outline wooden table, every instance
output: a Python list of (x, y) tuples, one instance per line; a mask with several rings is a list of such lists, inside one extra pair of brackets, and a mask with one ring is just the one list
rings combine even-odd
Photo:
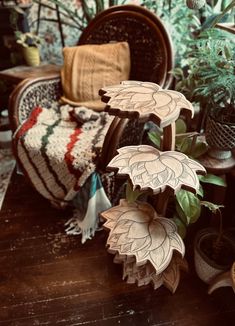
[[(231, 288), (221, 288), (215, 291), (211, 296), (207, 295), (207, 286), (196, 277), (192, 263), (190, 263), (190, 274), (183, 274), (179, 287), (173, 296), (164, 286), (155, 291), (149, 286), (139, 287), (126, 284), (121, 278), (121, 266), (112, 263), (113, 256), (107, 253), (105, 246), (107, 235), (105, 231), (97, 232), (93, 240), (89, 240), (81, 246), (80, 236), (67, 236), (64, 231), (64, 224), (68, 211), (57, 211), (28, 185), (23, 177), (14, 173), (0, 214), (0, 325), (49, 325), (53, 326), (57, 324), (61, 326), (79, 325), (102, 326), (128, 325), (203, 326), (235, 325), (235, 305), (234, 294)], [(192, 252), (188, 251), (187, 255), (192, 257)]]
[(34, 67), (26, 66), (18, 66), (8, 69), (0, 71), (0, 80), (6, 81), (12, 84), (17, 84), (23, 80), (29, 78), (39, 77), (58, 74), (60, 73), (61, 66), (59, 65), (47, 64), (42, 64), (42, 65)]

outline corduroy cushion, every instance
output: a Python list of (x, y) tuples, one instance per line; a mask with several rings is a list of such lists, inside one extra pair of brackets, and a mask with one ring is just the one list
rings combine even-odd
[(130, 69), (130, 50), (127, 42), (118, 42), (99, 45), (93, 44), (82, 45), (74, 47), (66, 47), (63, 49), (64, 63), (61, 73), (61, 78), (63, 91), (62, 102), (77, 106), (84, 106), (94, 110), (100, 111), (103, 110), (105, 105), (101, 101), (98, 92), (102, 87), (112, 85), (119, 84), (121, 81), (129, 79)]

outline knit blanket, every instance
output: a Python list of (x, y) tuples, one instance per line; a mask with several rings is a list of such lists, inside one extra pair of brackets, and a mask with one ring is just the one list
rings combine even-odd
[(82, 233), (82, 242), (94, 235), (94, 233), (98, 225), (98, 213), (110, 207), (110, 203), (104, 191), (98, 174), (96, 170), (96, 164), (103, 144), (104, 138), (110, 125), (112, 118), (105, 112), (95, 112), (83, 107), (72, 107), (66, 105), (56, 109), (52, 108), (48, 109), (41, 107), (37, 107), (32, 110), (28, 119), (18, 128), (13, 137), (13, 147), (20, 166), (24, 173), (29, 179), (38, 192), (58, 207), (62, 207), (72, 204), (75, 208), (74, 213), (68, 225), (67, 229), (69, 233)]

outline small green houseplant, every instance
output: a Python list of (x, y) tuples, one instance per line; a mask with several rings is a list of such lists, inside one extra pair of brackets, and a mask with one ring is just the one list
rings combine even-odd
[(40, 64), (40, 58), (39, 45), (41, 44), (41, 40), (40, 37), (30, 32), (24, 33), (17, 31), (15, 33), (16, 41), (22, 48), (23, 55), (26, 62), (29, 66), (36, 66)]

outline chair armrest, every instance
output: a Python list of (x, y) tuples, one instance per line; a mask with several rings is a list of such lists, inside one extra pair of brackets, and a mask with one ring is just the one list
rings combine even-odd
[(59, 99), (62, 93), (62, 89), (60, 80), (60, 76), (47, 76), (49, 77), (44, 77), (32, 79), (27, 79), (21, 82), (13, 91), (10, 96), (9, 101), (9, 117), (11, 125), (12, 130), (15, 131), (22, 122), (26, 119), (33, 108), (39, 105), (44, 107), (49, 108), (53, 105), (59, 105)]

